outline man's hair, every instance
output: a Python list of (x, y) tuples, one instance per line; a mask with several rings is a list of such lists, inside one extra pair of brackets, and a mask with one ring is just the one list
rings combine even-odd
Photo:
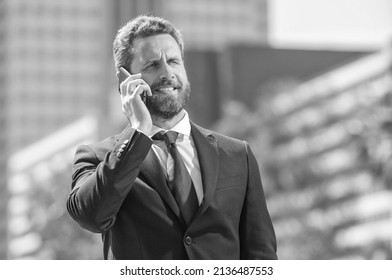
[(134, 56), (134, 43), (135, 39), (148, 37), (161, 34), (169, 34), (175, 39), (179, 46), (183, 58), (184, 54), (184, 45), (182, 36), (179, 30), (175, 28), (173, 24), (163, 18), (151, 16), (141, 15), (131, 20), (120, 29), (118, 31), (113, 44), (113, 55), (116, 69), (118, 72), (120, 67), (125, 67), (127, 70), (130, 65)]

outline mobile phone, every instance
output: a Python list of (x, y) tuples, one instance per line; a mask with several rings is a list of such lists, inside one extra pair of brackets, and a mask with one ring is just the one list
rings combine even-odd
[[(127, 71), (124, 67), (120, 67), (119, 75), (118, 80), (119, 78), (119, 84), (118, 89), (120, 94), (121, 94), (121, 90), (120, 87), (121, 83), (131, 75), (129, 71)], [(147, 93), (146, 91), (143, 91), (141, 95), (141, 98), (144, 103), (146, 103), (146, 99)]]

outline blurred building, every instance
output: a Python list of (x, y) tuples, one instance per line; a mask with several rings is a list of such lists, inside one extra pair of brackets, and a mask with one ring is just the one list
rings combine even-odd
[(6, 67), (1, 67), (1, 65), (4, 65), (6, 57), (6, 50), (5, 45), (1, 42), (4, 42), (5, 38), (6, 31), (4, 27), (4, 18), (5, 14), (4, 7), (4, 1), (0, 1), (0, 131), (1, 129), (0, 138), (0, 259), (4, 259), (6, 255), (7, 243), (7, 221), (6, 217), (7, 211), (7, 193), (6, 189), (7, 179), (7, 172), (6, 174), (7, 166), (7, 134), (3, 132), (7, 131), (7, 121), (6, 123), (7, 116), (6, 112), (7, 104), (7, 95), (4, 93), (6, 89), (5, 79), (6, 73)]
[[(7, 170), (5, 162), (8, 157), (73, 121), (90, 114), (98, 115), (107, 85), (106, 74), (107, 36), (109, 28), (106, 15), (108, 2), (103, 0), (89, 0), (79, 1), (59, 0), (55, 1), (45, 0), (1, 0), (0, 34), (0, 78), (1, 96), (0, 121), (2, 132), (0, 137), (1, 145), (1, 161), (1, 171)], [(9, 203), (8, 208), (9, 224), (14, 220), (22, 221), (18, 215), (23, 215), (18, 210), (22, 205), (16, 209)], [(8, 232), (8, 242), (26, 234), (22, 229), (14, 233)], [(20, 164), (33, 160), (32, 158), (19, 158), (19, 162), (14, 161), (11, 172)], [(6, 196), (6, 182), (2, 173), (1, 200)], [(57, 143), (49, 143), (42, 154), (52, 150)], [(1, 226), (4, 222), (5, 209), (1, 209)], [(1, 230), (1, 241), (6, 240), (4, 230)], [(9, 183), (10, 193), (13, 194), (13, 184)], [(14, 223), (15, 227), (23, 227), (23, 223)], [(0, 254), (3, 259), (5, 250), (3, 246)], [(8, 198), (10, 202), (15, 201), (13, 196)], [(11, 253), (11, 257), (22, 257)], [(5, 207), (6, 203), (1, 203), (1, 207)], [(26, 214), (31, 210), (26, 207)]]
[(175, 25), (179, 27), (183, 33), (186, 44), (186, 48), (191, 50), (196, 49), (222, 48), (232, 43), (240, 43), (255, 44), (266, 43), (268, 27), (268, 0), (244, 0), (240, 1), (234, 0), (201, 0), (197, 1), (187, 0), (183, 1), (171, 0), (162, 5), (162, 15), (172, 21)]
[(101, 95), (105, 92), (105, 82), (106, 54), (105, 43), (108, 29), (105, 15), (106, 1), (100, 0), (69, 1), (65, 0), (53, 1), (44, 0), (22, 1), (3, 0), (3, 6), (4, 16), (2, 20), (5, 36), (1, 43), (5, 51), (6, 63), (2, 65), (5, 70), (6, 87), (5, 94), (7, 99), (8, 137), (13, 140), (9, 142), (9, 151), (13, 152), (31, 143), (86, 114), (92, 113), (99, 108)]
[(136, 0), (132, 1), (122, 0), (115, 1), (116, 21), (115, 28), (124, 24), (133, 17), (142, 14), (152, 14), (157, 16), (161, 16), (169, 20), (179, 28), (183, 34), (187, 50), (202, 49), (211, 49), (222, 48), (233, 42), (237, 43), (241, 42), (261, 44), (266, 42), (268, 26), (268, 0), (200, 0), (196, 1), (190, 0)]
[(322, 74), (304, 83), (299, 83), (277, 93), (261, 95), (258, 118), (263, 121), (259, 124), (253, 144), (264, 144), (258, 155), (262, 159), (265, 176), (268, 180), (270, 193), (268, 202), (278, 238), (281, 258), (288, 259), (392, 259), (392, 193), (391, 189), (392, 159), (392, 51), (390, 47)]

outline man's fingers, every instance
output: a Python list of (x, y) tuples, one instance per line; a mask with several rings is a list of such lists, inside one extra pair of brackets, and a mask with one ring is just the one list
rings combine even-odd
[(135, 98), (137, 96), (141, 97), (143, 99), (141, 95), (145, 92), (149, 95), (151, 96), (151, 91), (150, 87), (146, 84), (139, 84), (135, 89), (133, 92), (133, 98)]
[(137, 78), (138, 79), (134, 79), (127, 82), (128, 81), (124, 81), (121, 85), (121, 93), (125, 95), (127, 94), (132, 95), (138, 85), (143, 85), (148, 86), (143, 79)]
[(130, 75), (124, 80), (125, 83), (129, 82), (133, 80), (140, 79), (142, 75), (140, 74), (142, 73), (136, 73), (138, 74)]
[[(139, 84), (135, 90), (135, 92), (138, 87), (139, 87), (138, 92), (140, 95), (143, 91), (144, 93), (145, 91), (148, 96), (152, 96), (152, 94), (151, 89), (149, 85), (145, 83), (141, 83), (143, 84)], [(141, 89), (141, 93), (140, 91)]]
[[(125, 68), (120, 67), (120, 76), (119, 74), (120, 88), (121, 94), (127, 94), (127, 84), (133, 81), (140, 80), (144, 82), (141, 78), (141, 73), (138, 73), (134, 75), (129, 74)], [(132, 92), (132, 91), (128, 93), (131, 94)]]
[[(144, 101), (144, 92), (151, 92), (150, 88), (147, 84), (143, 83), (144, 84), (138, 84), (131, 94), (122, 95), (121, 97), (123, 109), (123, 112), (129, 117), (133, 115), (134, 106), (139, 106), (141, 105), (137, 105), (140, 101)], [(129, 88), (132, 86), (128, 83), (127, 88)], [(136, 100), (139, 99), (139, 101)], [(127, 90), (129, 93), (128, 89)]]
[(139, 78), (141, 77), (141, 73), (138, 73), (133, 75), (127, 71), (124, 67), (120, 67), (119, 72), (120, 70), (120, 74), (119, 77), (121, 78), (120, 83), (127, 81), (130, 78)]

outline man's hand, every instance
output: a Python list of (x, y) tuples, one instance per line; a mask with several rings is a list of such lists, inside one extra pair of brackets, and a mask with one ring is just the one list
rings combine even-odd
[(130, 123), (132, 127), (141, 131), (146, 134), (150, 133), (152, 126), (152, 121), (151, 116), (148, 110), (141, 97), (144, 91), (148, 96), (152, 96), (151, 90), (148, 84), (142, 79), (140, 73), (132, 75), (123, 68), (121, 66), (120, 70), (128, 76), (120, 85), (122, 108), (123, 112), (126, 116)]

